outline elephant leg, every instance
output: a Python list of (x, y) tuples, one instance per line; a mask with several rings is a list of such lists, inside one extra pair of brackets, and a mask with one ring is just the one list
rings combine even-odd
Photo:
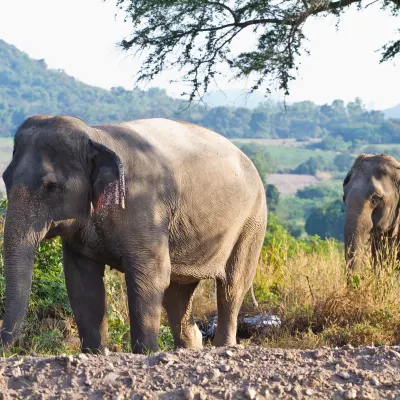
[(194, 320), (192, 313), (193, 299), (195, 290), (199, 283), (183, 284), (171, 282), (164, 295), (163, 305), (167, 313), (170, 326), (173, 335), (175, 348), (181, 347), (197, 349), (202, 348), (202, 335)]
[(158, 257), (149, 259), (145, 262), (139, 261), (140, 257), (134, 257), (135, 262), (125, 263), (124, 267), (129, 307), (131, 343), (133, 353), (145, 354), (149, 352), (156, 352), (158, 349), (158, 336), (160, 325), (162, 306), (162, 302), (165, 291), (169, 284), (170, 272), (169, 255), (168, 258), (168, 265), (162, 262)]
[(106, 306), (106, 296), (103, 278), (104, 276), (105, 265), (92, 260), (76, 252), (63, 241), (63, 248), (64, 268), (67, 290), (69, 299), (77, 325), (83, 352), (90, 352), (97, 353), (102, 352), (107, 345), (108, 341), (108, 328)]
[(227, 262), (225, 278), (217, 279), (217, 298), (218, 322), (215, 336), (213, 342), (214, 346), (231, 346), (236, 344), (237, 322), (238, 314), (245, 295), (250, 288), (255, 274), (264, 237), (264, 231), (259, 230), (254, 233), (254, 227), (252, 232), (244, 230), (240, 236)]

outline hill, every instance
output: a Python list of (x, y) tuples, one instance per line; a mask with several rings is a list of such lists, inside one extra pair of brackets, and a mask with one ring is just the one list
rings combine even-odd
[(393, 118), (400, 119), (400, 104), (398, 104), (398, 105), (392, 108), (387, 109), (383, 111), (384, 113), (387, 118)]
[(170, 98), (164, 90), (155, 88), (147, 91), (137, 90), (129, 91), (119, 87), (106, 90), (87, 85), (73, 78), (61, 70), (54, 70), (47, 67), (45, 60), (35, 60), (0, 39), (0, 136), (12, 136), (20, 123), (28, 116), (39, 113), (58, 114), (66, 114), (76, 116), (91, 124), (129, 120), (150, 117), (167, 117), (196, 123), (214, 130), (230, 138), (292, 138), (299, 140), (314, 138), (323, 139), (319, 142), (311, 145), (325, 150), (340, 150), (351, 142), (376, 143), (400, 143), (400, 120), (385, 120), (384, 114), (379, 111), (367, 111), (359, 98), (347, 104), (340, 100), (335, 100), (332, 104), (319, 106), (309, 101), (300, 102), (286, 105), (270, 102), (264, 102), (252, 109), (244, 107), (206, 107), (202, 104), (189, 107), (182, 100)]
[(16, 48), (0, 40), (0, 136), (11, 136), (17, 127), (27, 116), (35, 114), (65, 114), (77, 116), (92, 124), (134, 119), (139, 117), (166, 116), (173, 116), (182, 106), (182, 102), (168, 97), (164, 90), (154, 89), (145, 92), (140, 90), (128, 91), (121, 88), (114, 88), (109, 91), (87, 85), (73, 78), (61, 70), (49, 70), (44, 60), (33, 60)]

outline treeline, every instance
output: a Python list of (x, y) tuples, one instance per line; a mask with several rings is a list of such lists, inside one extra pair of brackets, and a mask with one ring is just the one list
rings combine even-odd
[(11, 136), (22, 121), (30, 115), (41, 113), (74, 115), (91, 124), (120, 121), (151, 117), (167, 117), (196, 123), (210, 128), (230, 138), (294, 138), (299, 139), (318, 138), (323, 140), (319, 143), (313, 143), (309, 146), (342, 151), (351, 144), (370, 143), (400, 143), (400, 120), (385, 120), (383, 113), (379, 111), (367, 111), (359, 99), (346, 104), (341, 100), (336, 100), (330, 105), (319, 106), (309, 101), (300, 102), (284, 107), (284, 105), (267, 102), (255, 109), (222, 107), (207, 108), (201, 105), (192, 106), (189, 110), (183, 101), (170, 98), (164, 90), (158, 89), (128, 91), (121, 88), (114, 88), (109, 91), (84, 84), (69, 76), (61, 70), (49, 70), (44, 60), (35, 60), (0, 39), (0, 136)]

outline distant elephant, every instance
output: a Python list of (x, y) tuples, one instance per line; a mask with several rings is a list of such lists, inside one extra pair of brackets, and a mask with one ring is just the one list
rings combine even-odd
[(359, 269), (360, 259), (367, 245), (371, 247), (372, 255), (375, 256), (377, 242), (375, 239), (382, 234), (386, 235), (390, 240), (396, 240), (399, 231), (400, 179), (400, 163), (391, 156), (384, 154), (379, 155), (361, 154), (355, 161), (343, 183), (344, 194), (343, 200), (346, 204), (346, 213), (344, 234), (346, 258), (350, 267), (355, 270)]
[(65, 276), (68, 295), (77, 324), (83, 352), (101, 352), (107, 344), (108, 336), (105, 289), (103, 279), (105, 263), (125, 274), (129, 306), (132, 352), (156, 351), (162, 305), (166, 309), (176, 347), (202, 347), (202, 337), (192, 317), (193, 294), (201, 279), (215, 279), (217, 284), (218, 325), (214, 340), (216, 346), (236, 344), (237, 316), (245, 294), (251, 287), (264, 238), (267, 218), (266, 200), (262, 181), (252, 162), (227, 139), (209, 130), (192, 124), (163, 119), (148, 119), (92, 127), (73, 117), (40, 115), (27, 119), (16, 132), (12, 161), (3, 175), (9, 201), (5, 225), (4, 252), (6, 283), (6, 308), (1, 336), (4, 345), (9, 345), (16, 336), (26, 313), (31, 288), (34, 253), (40, 241), (57, 236), (62, 237)]

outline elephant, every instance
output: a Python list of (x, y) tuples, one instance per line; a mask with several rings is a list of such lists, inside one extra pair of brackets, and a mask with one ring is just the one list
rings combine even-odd
[(35, 249), (42, 240), (60, 236), (62, 241), (64, 271), (68, 296), (78, 329), (82, 352), (103, 353), (107, 346), (108, 336), (104, 275), (105, 265), (124, 273), (127, 291), (132, 352), (141, 353), (157, 350), (162, 307), (166, 311), (175, 347), (202, 348), (202, 337), (192, 315), (192, 303), (195, 290), (201, 280), (215, 279), (217, 288), (218, 325), (213, 344), (219, 346), (236, 345), (237, 318), (244, 296), (252, 285), (265, 234), (267, 219), (267, 207), (263, 183), (252, 161), (226, 138), (212, 131), (194, 124), (159, 118), (92, 126), (75, 117), (66, 116), (36, 115), (25, 120), (16, 132), (12, 159), (3, 175), (9, 201), (6, 216), (4, 239), (4, 263), (6, 282), (6, 305), (1, 338), (4, 347), (13, 343), (26, 313), (31, 289)]
[(379, 238), (385, 236), (392, 244), (397, 241), (400, 219), (399, 211), (400, 201), (399, 185), (400, 181), (400, 163), (394, 158), (385, 154), (375, 155), (362, 153), (354, 162), (343, 183), (344, 194), (343, 199), (346, 205), (346, 212), (344, 232), (346, 260), (351, 271), (359, 271), (362, 257), (368, 247), (375, 260), (379, 246)]

